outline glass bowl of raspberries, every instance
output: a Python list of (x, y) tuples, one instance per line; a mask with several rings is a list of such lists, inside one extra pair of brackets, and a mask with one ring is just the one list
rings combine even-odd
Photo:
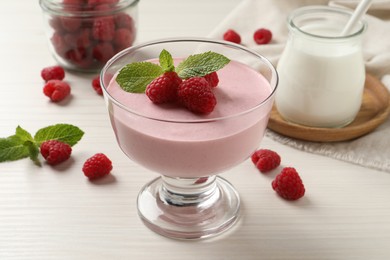
[(96, 72), (100, 70), (109, 59), (122, 50), (133, 45), (136, 37), (137, 17), (137, 7), (139, 0), (40, 0), (40, 5), (43, 11), (44, 23), (50, 50), (57, 62), (64, 67), (68, 69), (84, 72)]

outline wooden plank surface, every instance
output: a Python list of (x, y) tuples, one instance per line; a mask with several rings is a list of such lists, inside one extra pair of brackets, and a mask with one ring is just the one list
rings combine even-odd
[[(54, 168), (45, 164), (41, 167), (35, 167), (28, 159), (0, 164), (0, 259), (10, 260), (81, 259), (168, 259), (172, 260), (199, 259), (221, 260), (226, 259), (390, 259), (390, 173), (372, 170), (321, 156), (302, 152), (265, 138), (261, 147), (276, 150), (282, 156), (282, 165), (276, 170), (265, 175), (258, 172), (249, 159), (222, 175), (234, 185), (240, 194), (242, 202), (242, 211), (239, 223), (233, 230), (220, 237), (202, 241), (177, 241), (158, 236), (146, 228), (138, 217), (135, 203), (138, 192), (144, 184), (156, 176), (132, 162), (123, 154), (116, 143), (102, 97), (96, 95), (90, 85), (92, 76), (68, 72), (65, 79), (72, 85), (72, 97), (64, 106), (51, 103), (42, 93), (43, 83), (39, 75), (42, 68), (55, 63), (47, 48), (38, 1), (0, 1), (0, 70), (1, 76), (0, 115), (0, 137), (12, 135), (18, 124), (33, 133), (42, 127), (60, 122), (77, 125), (87, 133), (74, 148), (72, 159)], [(240, 0), (166, 0), (140, 0), (140, 29), (139, 42), (163, 37), (184, 36), (206, 36)], [(303, 198), (295, 202), (288, 202), (278, 197), (271, 188), (271, 183), (281, 167), (292, 166), (299, 171), (307, 191)], [(105, 152), (114, 163), (114, 169), (110, 178), (95, 182), (87, 181), (80, 169), (87, 158), (97, 152)]]

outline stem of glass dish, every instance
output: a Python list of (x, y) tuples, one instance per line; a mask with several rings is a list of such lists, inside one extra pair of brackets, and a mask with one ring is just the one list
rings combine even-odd
[(208, 205), (211, 205), (217, 201), (220, 195), (219, 191), (216, 184), (216, 176), (212, 176), (195, 178), (182, 178), (174, 177), (162, 176), (162, 183), (160, 191), (160, 197), (161, 201), (167, 204), (180, 207), (191, 206), (196, 205), (206, 209)]

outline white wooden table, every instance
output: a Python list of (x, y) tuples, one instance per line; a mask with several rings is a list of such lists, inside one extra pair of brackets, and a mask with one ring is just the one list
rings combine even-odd
[[(61, 106), (50, 102), (42, 93), (43, 82), (40, 76), (40, 69), (55, 63), (47, 48), (38, 1), (0, 1), (0, 73), (1, 77), (0, 108), (0, 137), (12, 136), (17, 124), (34, 133), (40, 128), (55, 123), (68, 123), (76, 125), (85, 131), (85, 136), (74, 148), (72, 159), (56, 167), (45, 166), (37, 167), (28, 159), (0, 164), (0, 259), (178, 259), (390, 259), (390, 174), (373, 170), (332, 159), (295, 150), (265, 138), (261, 146), (278, 151), (283, 159), (283, 166), (294, 166), (299, 171), (307, 190), (305, 197), (295, 202), (288, 202), (277, 196), (271, 188), (271, 182), (276, 174), (264, 175), (257, 172), (250, 160), (223, 174), (239, 191), (242, 201), (242, 216), (235, 228), (222, 236), (212, 239), (192, 242), (171, 240), (155, 234), (143, 225), (137, 214), (135, 201), (138, 192), (143, 185), (157, 175), (142, 168), (129, 160), (119, 149), (110, 125), (103, 98), (95, 94), (90, 84), (92, 76), (68, 72), (65, 79), (72, 85), (72, 97), (68, 103)], [(141, 0), (139, 7), (139, 42), (166, 37), (191, 36), (205, 36), (241, 1), (237, 0), (181, 0)], [(113, 160), (114, 168), (111, 177), (95, 182), (87, 181), (81, 170), (84, 160), (98, 152), (103, 152)]]

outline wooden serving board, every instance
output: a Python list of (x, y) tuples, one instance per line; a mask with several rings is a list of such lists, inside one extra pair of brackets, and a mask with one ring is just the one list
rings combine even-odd
[(366, 134), (372, 131), (386, 120), (390, 112), (390, 96), (389, 92), (380, 80), (367, 73), (366, 78), (362, 106), (357, 116), (353, 122), (346, 126), (341, 128), (323, 128), (309, 127), (285, 121), (278, 112), (275, 106), (272, 109), (268, 125), (268, 128), (280, 134), (290, 137), (307, 141), (322, 142), (330, 142), (345, 141), (357, 138)]

